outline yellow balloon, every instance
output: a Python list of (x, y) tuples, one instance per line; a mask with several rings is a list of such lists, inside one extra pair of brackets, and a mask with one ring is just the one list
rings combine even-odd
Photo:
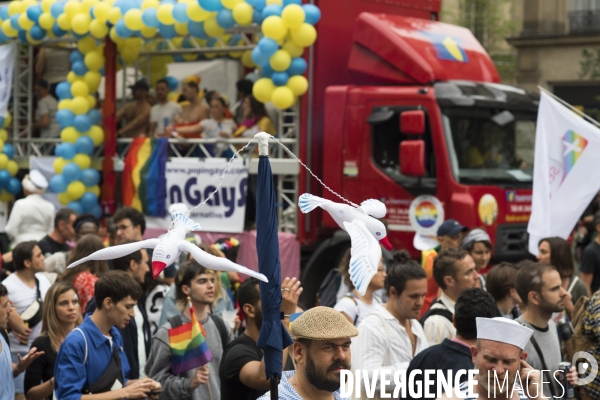
[(41, 2), (41, 6), (44, 13), (46, 13), (50, 12), (51, 5), (54, 3), (54, 0), (42, 0)]
[(249, 3), (241, 2), (234, 7), (232, 12), (234, 20), (241, 26), (245, 26), (251, 24), (253, 19), (253, 8)]
[(88, 69), (94, 71), (98, 71), (104, 66), (105, 60), (102, 54), (98, 51), (91, 51), (85, 55), (84, 59), (84, 63)]
[(6, 169), (8, 165), (9, 159), (5, 154), (0, 154), (0, 169)]
[(87, 85), (89, 89), (89, 91), (93, 93), (97, 92), (101, 82), (101, 78), (102, 78), (100, 73), (95, 71), (88, 71), (84, 76), (84, 81)]
[(111, 7), (108, 3), (104, 2), (100, 2), (94, 6), (93, 14), (94, 14), (95, 19), (101, 22), (106, 23)]
[(92, 161), (89, 155), (78, 153), (80, 154), (76, 154), (73, 160), (73, 162), (79, 166), (82, 170), (85, 169), (89, 168), (91, 165)]
[(86, 54), (96, 49), (96, 45), (95, 40), (91, 37), (85, 37), (85, 38), (78, 40), (77, 46), (79, 51), (83, 54)]
[(1, 141), (0, 139), (0, 150), (1, 152), (4, 146), (4, 141)]
[(64, 99), (59, 102), (57, 107), (59, 111), (60, 110), (65, 109), (69, 109), (70, 111), (71, 105), (71, 100), (69, 99)]
[(288, 69), (291, 63), (291, 56), (287, 51), (283, 50), (277, 50), (269, 60), (269, 63), (272, 69), (279, 72), (284, 71)]
[(17, 36), (18, 32), (18, 31), (12, 28), (11, 22), (10, 20), (6, 20), (2, 22), (2, 33), (8, 37), (13, 37)]
[(71, 0), (66, 3), (64, 8), (64, 12), (69, 19), (72, 19), (76, 15), (83, 12), (83, 8), (80, 2), (73, 0)]
[(207, 19), (204, 23), (204, 28), (207, 35), (211, 37), (219, 37), (223, 35), (224, 33), (224, 29), (220, 26), (219, 26), (217, 22), (216, 17), (212, 16), (211, 17)]
[(89, 93), (89, 88), (85, 82), (83, 81), (75, 81), (71, 86), (71, 93), (74, 97), (79, 96), (87, 96)]
[(104, 131), (99, 126), (95, 125), (94, 124), (86, 136), (89, 136), (94, 142), (94, 146), (98, 146), (104, 142)]
[(60, 14), (56, 21), (56, 22), (60, 29), (64, 31), (66, 31), (70, 30), (71, 24), (69, 17), (65, 14)]
[(300, 75), (296, 75), (289, 78), (289, 79), (286, 85), (292, 92), (296, 96), (300, 96), (306, 93), (308, 89), (308, 82), (305, 77)]
[(71, 110), (75, 115), (85, 114), (88, 112), (90, 107), (87, 98), (82, 96), (78, 96), (71, 99)]
[(57, 196), (57, 198), (61, 205), (62, 205), (66, 206), (71, 200), (67, 192), (62, 192), (64, 193), (59, 193)]
[(65, 128), (61, 131), (61, 140), (64, 142), (75, 144), (76, 140), (81, 136), (73, 126), (70, 126)]
[(289, 53), (291, 57), (298, 57), (302, 56), (304, 52), (304, 48), (295, 44), (292, 40), (287, 40), (284, 44), (282, 48)]
[[(0, 141), (1, 139), (4, 143), (7, 140), (8, 136), (8, 134), (6, 130), (2, 128), (1, 130), (0, 128)], [(3, 168), (1, 167), (0, 167), (1, 170)]]
[(8, 111), (4, 121), (4, 126), (5, 128), (10, 126), (12, 123), (12, 114), (9, 112)]
[(54, 18), (52, 16), (49, 12), (45, 12), (40, 15), (38, 22), (40, 26), (41, 27), (46, 30), (51, 30), (55, 22)]
[(179, 35), (183, 36), (187, 36), (189, 32), (188, 31), (187, 23), (175, 23), (175, 30)]
[(198, 1), (194, 1), (189, 4), (187, 10), (188, 17), (193, 21), (196, 22), (200, 22), (205, 20), (209, 18), (211, 14), (211, 13), (207, 11), (200, 7)]
[(100, 0), (82, 0), (82, 7), (84, 11), (85, 12), (89, 14), (90, 9), (100, 2), (98, 1)]
[(122, 18), (121, 10), (117, 7), (112, 7), (109, 11), (107, 17), (109, 22), (114, 25), (115, 24)]
[(89, 106), (89, 109), (93, 109), (96, 105), (96, 97), (90, 94), (86, 96), (86, 100)]
[(153, 38), (155, 35), (156, 37), (157, 29), (158, 28), (154, 28), (145, 26), (143, 27), (142, 27), (140, 31), (143, 37), (146, 38)]
[(221, 0), (222, 5), (226, 8), (231, 10), (234, 9), (235, 6), (243, 2), (245, 0)]
[(281, 17), (283, 21), (289, 29), (296, 29), (300, 27), (305, 20), (305, 14), (304, 10), (300, 5), (294, 4), (289, 4), (283, 8), (282, 12)]
[(145, 0), (142, 2), (141, 9), (144, 10), (150, 8), (158, 8), (160, 5), (160, 1), (156, 0)]
[(260, 102), (264, 103), (271, 101), (272, 96), (275, 86), (270, 78), (261, 78), (256, 81), (253, 86), (252, 91), (253, 96)]
[(104, 39), (108, 33), (109, 31), (108, 27), (105, 22), (103, 22), (97, 19), (95, 19), (91, 21), (89, 29), (91, 35), (96, 38), (99, 39)]
[(275, 16), (269, 16), (262, 22), (261, 27), (262, 33), (267, 37), (271, 38), (275, 40), (280, 40), (284, 38), (288, 32), (288, 29), (284, 23), (281, 17)]
[(74, 32), (80, 35), (86, 35), (89, 31), (89, 27), (91, 22), (91, 18), (89, 14), (77, 14), (72, 18), (71, 23), (71, 27)]
[(81, 197), (85, 192), (85, 185), (80, 181), (75, 181), (70, 183), (67, 187), (67, 191), (66, 192), (69, 197), (72, 201), (80, 199)]
[(21, 28), (25, 30), (29, 30), (35, 23), (33, 21), (29, 20), (26, 13), (22, 13), (18, 18), (18, 23)]
[(98, 185), (94, 185), (96, 186), (86, 187), (86, 192), (90, 192), (94, 194), (98, 197), (100, 196), (100, 188)]
[(73, 83), (77, 81), (83, 79), (75, 74), (75, 72), (71, 71), (69, 71), (69, 72), (67, 75), (67, 81), (72, 84)]
[(243, 52), (241, 59), (243, 65), (248, 68), (254, 68), (255, 66), (254, 61), (253, 63), (251, 52), (250, 50), (247, 50)]
[(124, 18), (125, 26), (129, 29), (135, 31), (140, 30), (144, 25), (142, 18), (142, 11), (139, 9), (129, 9), (125, 14)]
[(282, 5), (282, 0), (267, 0), (266, 3), (266, 5)]
[(279, 109), (284, 110), (292, 106), (295, 101), (295, 97), (291, 89), (285, 86), (281, 86), (275, 88), (272, 94), (271, 100), (275, 106)]
[(19, 168), (17, 163), (13, 160), (10, 160), (7, 165), (7, 169), (11, 176), (15, 176), (18, 172)]
[(175, 22), (175, 18), (174, 20), (172, 13), (174, 5), (172, 4), (166, 3), (168, 4), (162, 4), (158, 7), (157, 12), (157, 17), (159, 21), (160, 22), (166, 25), (173, 25)]
[(313, 44), (317, 37), (317, 33), (315, 28), (311, 25), (307, 23), (303, 23), (298, 29), (291, 30), (291, 38), (296, 45), (303, 47), (307, 47)]
[(8, 203), (6, 202), (8, 202), (12, 201), (13, 197), (13, 195), (3, 189), (1, 192), (0, 197), (0, 201)]
[(25, 11), (25, 8), (23, 3), (19, 1), (11, 1), (9, 4), (8, 8), (8, 12), (10, 16), (17, 14), (19, 14)]

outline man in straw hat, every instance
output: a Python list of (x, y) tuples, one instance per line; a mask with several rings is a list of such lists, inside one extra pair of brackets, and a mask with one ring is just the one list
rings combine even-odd
[[(350, 369), (351, 356), (350, 351), (351, 338), (358, 336), (358, 331), (340, 312), (328, 307), (315, 307), (305, 312), (291, 324), (290, 333), (294, 341), (292, 353), (297, 363), (296, 371), (284, 371), (279, 386), (279, 399), (290, 400), (310, 399), (315, 400), (344, 400), (340, 395), (340, 370), (345, 369)], [(267, 400), (271, 398), (268, 391), (260, 400)]]
[(498, 317), (496, 318), (477, 318), (477, 345), (470, 348), (475, 369), (479, 371), (475, 382), (471, 382), (473, 389), (472, 393), (469, 393), (468, 382), (461, 383), (458, 388), (454, 388), (451, 393), (445, 393), (442, 399), (457, 398), (457, 390), (461, 392), (464, 399), (541, 399), (544, 395), (540, 389), (541, 383), (541, 373), (525, 362), (528, 353), (524, 351), (525, 347), (534, 331), (506, 318)]

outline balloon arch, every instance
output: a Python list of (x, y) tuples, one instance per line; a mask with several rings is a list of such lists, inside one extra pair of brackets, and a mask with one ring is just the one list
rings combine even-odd
[[(98, 201), (100, 193), (100, 173), (91, 167), (94, 148), (104, 143), (105, 133), (101, 126), (101, 114), (96, 108), (96, 93), (105, 74), (114, 84), (114, 73), (125, 66), (140, 65), (141, 71), (153, 85), (159, 79), (167, 77), (172, 91), (177, 87), (178, 81), (167, 76), (169, 63), (221, 57), (239, 58), (245, 67), (257, 69), (262, 77), (254, 83), (253, 94), (261, 102), (271, 102), (279, 109), (288, 109), (308, 90), (308, 82), (304, 75), (307, 65), (303, 57), (304, 50), (315, 42), (317, 35), (314, 25), (320, 20), (320, 10), (312, 4), (301, 4), (301, 0), (72, 0), (65, 1), (44, 0), (15, 0), (0, 8), (0, 44), (15, 40), (33, 45), (46, 45), (50, 42), (60, 43), (77, 42), (69, 57), (72, 67), (65, 81), (58, 84), (56, 91), (59, 101), (56, 118), (61, 128), (61, 142), (56, 148), (55, 175), (50, 182), (50, 189), (57, 193), (60, 203), (79, 212), (89, 212), (100, 217), (103, 213)], [(0, 142), (6, 151), (0, 154), (0, 201), (6, 201), (21, 190), (20, 183), (14, 177), (18, 168), (12, 158), (10, 144), (4, 145), (7, 132), (0, 128)], [(114, 131), (114, 116), (104, 119), (106, 128)], [(116, 93), (106, 89), (107, 100)], [(173, 49), (181, 49), (181, 54), (171, 55)], [(105, 168), (110, 165), (105, 151)], [(150, 58), (145, 62), (139, 62), (146, 55)]]

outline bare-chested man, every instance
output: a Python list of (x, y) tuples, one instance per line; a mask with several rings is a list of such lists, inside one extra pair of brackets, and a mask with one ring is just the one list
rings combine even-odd
[(192, 123), (196, 123), (209, 117), (209, 110), (206, 104), (199, 99), (198, 96), (199, 88), (197, 83), (193, 81), (187, 81), (183, 86), (182, 93), (189, 103), (182, 107), (181, 124), (186, 125)]
[(139, 80), (131, 87), (134, 101), (127, 103), (117, 114), (117, 124), (125, 120), (125, 124), (118, 132), (119, 137), (132, 138), (140, 136), (145, 136), (148, 134), (151, 105), (148, 100), (148, 93), (149, 87), (145, 80)]

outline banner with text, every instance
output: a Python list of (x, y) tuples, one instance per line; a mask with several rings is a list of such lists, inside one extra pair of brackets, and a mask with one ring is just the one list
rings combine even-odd
[[(211, 199), (205, 204), (193, 210), (189, 215), (193, 220), (199, 223), (203, 231), (236, 233), (243, 232), (248, 179), (248, 168), (242, 160), (236, 158), (230, 165), (222, 180), (221, 186)], [(205, 200), (219, 185), (221, 175), (227, 164), (228, 159), (186, 160), (178, 159), (166, 162), (167, 199), (166, 203), (167, 208), (172, 204), (181, 202), (187, 205), (190, 209)]]
[(6, 44), (7, 45), (0, 46), (0, 117), (6, 117), (8, 113), (8, 105), (11, 93), (12, 85), (13, 79), (12, 81), (13, 71), (17, 56), (16, 43)]

